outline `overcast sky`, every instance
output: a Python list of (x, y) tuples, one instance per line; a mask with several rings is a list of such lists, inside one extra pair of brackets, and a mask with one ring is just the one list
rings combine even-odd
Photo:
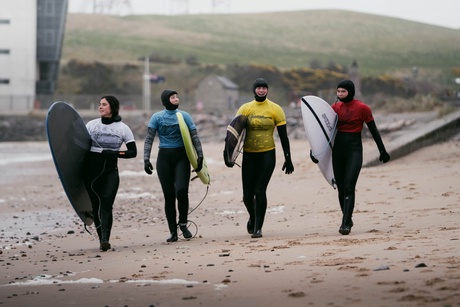
[(412, 0), (350, 0), (346, 1), (334, 0), (69, 0), (69, 12), (93, 12), (95, 4), (112, 3), (112, 11), (124, 14), (156, 14), (177, 15), (187, 13), (193, 14), (226, 13), (248, 13), (301, 10), (320, 9), (340, 9), (360, 12), (394, 17), (456, 29), (460, 29), (460, 0), (440, 0), (434, 1)]

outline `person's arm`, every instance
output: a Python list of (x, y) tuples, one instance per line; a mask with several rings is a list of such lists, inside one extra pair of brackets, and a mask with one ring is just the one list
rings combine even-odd
[(156, 134), (156, 129), (148, 127), (146, 138), (144, 144), (144, 169), (146, 173), (150, 175), (152, 174), (153, 166), (150, 161), (150, 157), (152, 145)]
[(280, 125), (276, 127), (279, 135), (283, 151), (285, 159), (282, 169), (286, 174), (290, 174), (294, 171), (294, 167), (292, 163), (291, 155), (290, 150), (290, 145), (289, 140), (287, 134), (287, 130), (286, 125)]
[(390, 159), (390, 157), (386, 150), (383, 142), (381, 137), (374, 120), (370, 121), (371, 122), (366, 123), (369, 130), (378, 148), (380, 155), (379, 160), (383, 162), (384, 163), (388, 162)]
[(133, 141), (126, 144), (127, 150), (125, 151), (119, 151), (118, 153), (118, 157), (121, 158), (127, 159), (130, 158), (135, 158), (137, 155), (137, 147), (135, 141)]
[(197, 153), (198, 158), (197, 159), (197, 167), (194, 171), (198, 173), (200, 171), (201, 171), (203, 163), (203, 153), (201, 144), (200, 140), (198, 136), (197, 129), (195, 129), (190, 131), (191, 139)]

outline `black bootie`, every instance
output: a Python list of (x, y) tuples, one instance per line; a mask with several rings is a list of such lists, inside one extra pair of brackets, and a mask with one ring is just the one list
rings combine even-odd
[(178, 226), (175, 222), (173, 223), (168, 223), (168, 227), (170, 231), (170, 237), (165, 241), (170, 242), (176, 242), (178, 240), (177, 227), (178, 229), (177, 225)]
[(100, 250), (105, 252), (106, 251), (112, 248), (109, 242), (110, 234), (110, 230), (104, 229), (101, 232), (101, 239)]
[(253, 218), (250, 217), (247, 223), (247, 231), (249, 234), (253, 234), (254, 232), (254, 223)]
[(178, 241), (178, 238), (177, 231), (175, 231), (171, 233), (169, 239), (168, 237), (166, 241), (169, 242), (174, 242)]
[(182, 232), (182, 233), (184, 237), (184, 238), (189, 239), (193, 237), (192, 233), (189, 230), (187, 226), (187, 223), (180, 223), (179, 227)]
[(259, 218), (255, 218), (254, 226), (254, 230), (251, 236), (251, 238), (261, 238), (263, 236), (262, 233), (263, 220)]
[(254, 232), (255, 223), (254, 200), (253, 198), (243, 198), (243, 201), (249, 215), (249, 217), (246, 227), (247, 225), (247, 231), (249, 234), (253, 234)]
[(345, 197), (343, 209), (343, 212), (342, 223), (339, 229), (339, 233), (343, 235), (349, 235), (351, 231), (351, 227), (353, 226), (352, 218), (352, 214), (354, 209), (354, 201), (355, 200), (350, 197)]

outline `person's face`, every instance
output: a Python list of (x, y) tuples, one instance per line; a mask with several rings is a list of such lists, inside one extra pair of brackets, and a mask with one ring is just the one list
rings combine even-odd
[(256, 95), (258, 95), (260, 97), (266, 96), (268, 92), (268, 88), (264, 87), (256, 87), (255, 90)]
[(112, 115), (112, 113), (110, 105), (108, 101), (104, 98), (100, 100), (99, 107), (99, 112), (101, 116), (102, 117), (111, 117)]
[(348, 95), (348, 91), (346, 89), (342, 88), (338, 88), (337, 91), (337, 97), (340, 99), (346, 98)]
[(171, 95), (169, 99), (171, 103), (171, 104), (176, 105), (180, 104), (179, 103), (179, 98), (178, 94), (175, 94)]

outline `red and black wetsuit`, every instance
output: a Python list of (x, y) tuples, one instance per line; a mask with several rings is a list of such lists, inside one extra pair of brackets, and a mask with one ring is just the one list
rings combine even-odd
[(338, 115), (338, 122), (337, 126), (338, 130), (335, 140), (332, 154), (334, 174), (337, 186), (339, 201), (342, 211), (347, 222), (350, 225), (355, 202), (355, 189), (363, 161), (363, 151), (361, 133), (364, 123), (371, 123), (374, 119), (371, 110), (368, 106), (359, 100), (354, 99), (349, 102), (343, 102), (339, 101), (331, 106)]

